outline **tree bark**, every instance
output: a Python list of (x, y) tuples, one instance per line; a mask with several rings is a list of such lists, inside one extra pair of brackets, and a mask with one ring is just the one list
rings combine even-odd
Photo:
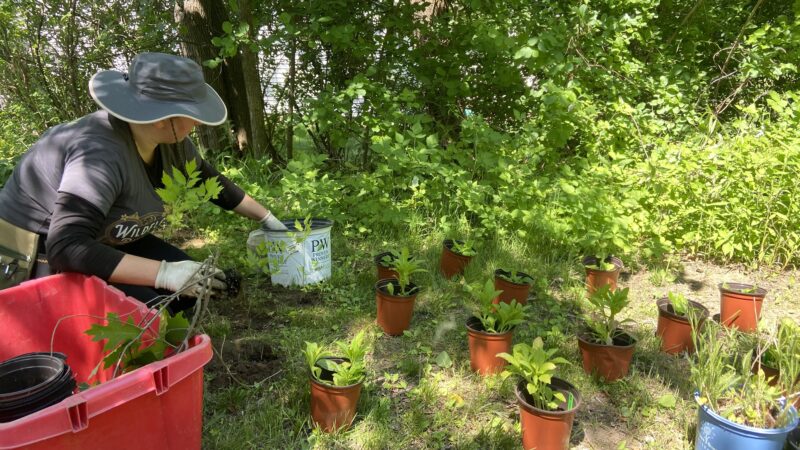
[[(181, 8), (180, 2), (175, 6), (176, 21), (182, 25), (186, 31), (185, 39), (180, 43), (183, 55), (201, 64), (205, 61), (216, 57), (218, 52), (211, 44), (210, 40), (214, 33), (206, 10), (199, 0), (184, 0)], [(203, 147), (208, 151), (215, 151), (226, 146), (226, 144), (233, 144), (235, 150), (239, 144), (232, 140), (225, 125), (215, 127), (200, 125), (196, 129)], [(202, 65), (203, 71), (206, 82), (216, 90), (226, 104), (230, 105), (229, 97), (222, 73), (224, 67), (221, 65), (214, 69)], [(228, 105), (229, 117), (231, 117), (230, 107)]]
[[(260, 156), (266, 151), (272, 150), (271, 156), (276, 162), (278, 156), (275, 152), (273, 146), (269, 145), (266, 129), (264, 111), (265, 107), (259, 67), (259, 54), (251, 50), (250, 46), (240, 46), (241, 59), (246, 96), (251, 129), (250, 149), (253, 156)], [(240, 12), (240, 21), (249, 25), (249, 34), (250, 40), (255, 41), (258, 35), (258, 27), (253, 17), (251, 0), (240, 0), (239, 4)]]
[(286, 134), (286, 141), (287, 161), (291, 161), (293, 157), (294, 118), (295, 88), (296, 66), (296, 55), (297, 51), (296, 38), (292, 37), (291, 39), (289, 55), (289, 67), (288, 80), (289, 86), (287, 98), (288, 104)]

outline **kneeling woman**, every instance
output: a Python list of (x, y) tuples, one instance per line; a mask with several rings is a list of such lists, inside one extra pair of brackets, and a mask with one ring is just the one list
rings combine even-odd
[[(90, 95), (102, 109), (74, 121), (50, 128), (24, 155), (0, 193), (0, 224), (38, 234), (40, 258), (33, 277), (68, 271), (95, 275), (108, 281), (129, 295), (145, 302), (180, 289), (188, 298), (175, 305), (173, 310), (189, 307), (202, 292), (201, 284), (196, 282), (201, 264), (190, 259), (184, 252), (150, 233), (164, 224), (164, 205), (155, 190), (161, 186), (162, 172), (172, 173), (172, 166), (183, 170), (187, 161), (195, 159), (203, 180), (216, 176), (223, 190), (213, 202), (219, 206), (260, 222), (266, 229), (287, 229), (270, 212), (201, 158), (188, 135), (197, 124), (220, 125), (227, 116), (226, 107), (216, 92), (204, 82), (200, 66), (189, 59), (161, 53), (143, 53), (134, 58), (126, 74), (111, 70), (97, 73), (89, 83)], [(211, 281), (211, 288), (224, 288), (222, 271), (213, 268), (217, 278)]]

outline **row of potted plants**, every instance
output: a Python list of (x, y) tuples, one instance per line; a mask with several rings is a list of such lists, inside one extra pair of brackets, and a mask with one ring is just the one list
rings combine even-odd
[[(774, 338), (767, 340), (767, 345), (758, 344), (748, 352), (732, 345), (757, 332), (763, 301), (768, 291), (755, 285), (725, 282), (720, 284), (720, 312), (718, 321), (707, 321), (710, 314), (706, 307), (679, 294), (670, 293), (657, 301), (659, 319), (656, 333), (661, 339), (661, 350), (672, 355), (685, 351), (690, 354), (691, 380), (696, 389), (694, 397), (698, 404), (697, 432), (695, 438), (695, 449), (744, 448), (783, 450), (788, 435), (798, 424), (797, 408), (800, 404), (800, 327), (789, 318), (782, 321)], [(597, 344), (604, 344), (605, 348), (597, 358), (587, 357), (584, 349), (587, 339), (579, 338), (585, 370), (594, 369), (608, 380), (626, 375), (633, 352), (631, 338), (619, 327), (623, 322), (615, 322), (614, 317), (627, 303), (627, 290), (616, 291), (617, 278), (622, 267), (621, 261), (605, 259), (606, 266), (597, 265), (598, 258), (588, 258), (583, 261), (586, 268), (589, 301), (601, 318), (600, 323), (586, 322)]]
[[(555, 350), (545, 349), (539, 337), (531, 345), (517, 344), (511, 349), (513, 327), (525, 321), (526, 305), (532, 278), (520, 272), (496, 270), (494, 284), (491, 279), (482, 284), (467, 285), (467, 289), (477, 301), (476, 313), (467, 320), (471, 366), (477, 373), (486, 374), (502, 372), (505, 376), (512, 374), (521, 377), (516, 389), (523, 432), (523, 445), (527, 448), (567, 448), (573, 419), (580, 402), (580, 394), (572, 385), (553, 376), (557, 365), (568, 362), (562, 358), (553, 356)], [(610, 266), (587, 267), (588, 300), (589, 310), (584, 317), (585, 328), (577, 334), (586, 373), (597, 374), (610, 382), (628, 374), (636, 339), (620, 327), (628, 320), (619, 320), (618, 315), (628, 304), (628, 288), (616, 290), (616, 278), (621, 268), (621, 261), (612, 259)], [(413, 303), (419, 288), (410, 281), (411, 274), (424, 271), (420, 262), (404, 251), (380, 254), (375, 258), (380, 276), (376, 286), (378, 306), (378, 323), (388, 335), (398, 335), (408, 328), (413, 310)], [(658, 302), (659, 309), (689, 324), (690, 335), (687, 342), (685, 337), (673, 339), (670, 331), (659, 322), (658, 334), (662, 337), (662, 349), (668, 353), (691, 352), (698, 344), (692, 338), (691, 330), (699, 327), (708, 316), (708, 309), (675, 293)], [(307, 355), (312, 373), (312, 391), (321, 389), (314, 386), (324, 379), (336, 385), (336, 372), (343, 369), (346, 375), (351, 367), (363, 367), (363, 351), (360, 361), (347, 356), (336, 359), (325, 355), (309, 359), (317, 344), (307, 344)], [(350, 413), (319, 413), (320, 405), (337, 405), (329, 399), (315, 400), (312, 395), (312, 417), (325, 431), (348, 425), (354, 416), (357, 399), (348, 406)], [(607, 282), (592, 286), (589, 270), (618, 273), (606, 278)], [(513, 285), (528, 285), (522, 293), (502, 294), (513, 291)], [(466, 263), (455, 272), (447, 272), (441, 262), (442, 273), (462, 273)], [(343, 375), (339, 384), (355, 381)], [(446, 241), (443, 249), (451, 250), (453, 246)], [(512, 289), (502, 289), (504, 283), (511, 283)], [(401, 318), (399, 323), (390, 323), (390, 318)], [(341, 350), (348, 348), (345, 343), (337, 343)], [(341, 420), (325, 419), (325, 414)], [(775, 420), (775, 424), (785, 425), (785, 421)], [(353, 341), (363, 341), (363, 336), (358, 336)], [(701, 403), (700, 415), (706, 414)], [(604, 280), (602, 273), (594, 280)], [(725, 289), (730, 289), (731, 284), (726, 283)], [(340, 387), (357, 389), (349, 385)]]

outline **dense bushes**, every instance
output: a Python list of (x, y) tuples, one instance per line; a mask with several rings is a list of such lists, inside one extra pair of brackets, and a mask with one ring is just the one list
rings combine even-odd
[[(477, 235), (512, 234), (532, 242), (549, 242), (571, 251), (651, 256), (680, 250), (724, 260), (786, 264), (798, 262), (798, 145), (800, 30), (796, 8), (787, 2), (648, 0), (456, 2), (276, 0), (255, 11), (255, 25), (270, 37), (247, 43), (263, 53), (266, 76), (291, 48), (298, 49), (294, 120), (270, 116), (272, 147), (286, 154), (282, 127), (291, 122), (302, 137), (291, 161), (264, 168), (261, 158), (246, 161), (251, 168), (233, 176), (261, 197), (276, 197), (286, 213), (324, 215), (335, 219), (346, 233), (367, 233), (406, 224), (461, 228)], [(6, 179), (11, 162), (51, 119), (53, 101), (46, 101), (47, 72), (27, 89), (0, 87), (0, 177)], [(154, 10), (139, 11), (130, 30), (155, 50), (166, 44), (160, 37), (181, 35), (176, 26), (159, 33), (170, 10), (159, 2)], [(24, 20), (4, 21), (7, 33), (23, 40), (37, 36)], [(79, 61), (78, 77), (110, 63), (105, 57)], [(127, 55), (132, 51), (105, 36), (99, 42), (104, 53)], [(56, 75), (77, 62), (45, 54)], [(8, 17), (27, 17), (30, 13), (4, 1), (0, 12)], [(22, 44), (0, 51), (0, 69), (14, 66), (7, 53), (21, 52)], [(86, 20), (105, 17), (112, 9), (86, 10)], [(69, 35), (58, 21), (45, 22), (54, 35)], [(288, 102), (286, 86), (275, 87), (278, 102)], [(211, 149), (224, 167), (227, 154)]]

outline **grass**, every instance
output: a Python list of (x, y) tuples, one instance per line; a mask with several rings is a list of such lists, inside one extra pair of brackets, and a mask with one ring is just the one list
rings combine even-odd
[[(333, 232), (333, 276), (328, 282), (291, 290), (272, 286), (264, 276), (251, 273), (241, 258), (247, 233), (246, 224), (222, 214), (213, 227), (226, 229), (226, 233), (212, 233), (214, 244), (191, 250), (199, 257), (214, 249), (225, 267), (233, 265), (246, 274), (243, 292), (238, 298), (214, 303), (205, 331), (211, 335), (218, 351), (225, 342), (251, 342), (250, 350), (223, 351), (207, 369), (203, 446), (212, 449), (274, 448), (365, 449), (406, 448), (510, 449), (520, 447), (518, 413), (511, 380), (496, 376), (484, 378), (470, 371), (465, 322), (474, 305), (463, 289), (463, 282), (485, 281), (499, 267), (521, 270), (535, 277), (530, 321), (516, 328), (513, 342), (531, 342), (537, 335), (573, 364), (561, 368), (558, 376), (575, 384), (584, 399), (573, 428), (571, 443), (574, 448), (691, 448), (696, 409), (691, 397), (686, 357), (663, 355), (654, 334), (656, 317), (654, 299), (668, 291), (713, 285), (692, 279), (676, 261), (653, 272), (644, 267), (620, 281), (631, 287), (632, 305), (623, 315), (637, 321), (632, 328), (639, 341), (629, 376), (615, 383), (604, 383), (583, 373), (574, 332), (584, 293), (582, 269), (577, 255), (569, 255), (557, 248), (527, 245), (509, 236), (481, 244), (463, 279), (446, 280), (437, 272), (443, 234), (418, 230), (406, 234), (386, 229), (375, 238), (349, 239)], [(367, 330), (371, 349), (367, 356), (368, 371), (355, 422), (349, 431), (326, 434), (310, 426), (308, 374), (300, 351), (306, 340), (327, 344), (337, 339), (348, 339), (361, 330)], [(427, 272), (413, 278), (422, 287), (408, 334), (400, 337), (386, 337), (375, 323), (375, 268), (371, 257), (383, 250), (405, 246), (426, 264)], [(774, 299), (791, 315), (797, 316), (799, 308), (786, 291), (777, 291)], [(796, 286), (796, 275), (776, 275), (792, 286)], [(452, 364), (436, 362), (444, 351)]]

